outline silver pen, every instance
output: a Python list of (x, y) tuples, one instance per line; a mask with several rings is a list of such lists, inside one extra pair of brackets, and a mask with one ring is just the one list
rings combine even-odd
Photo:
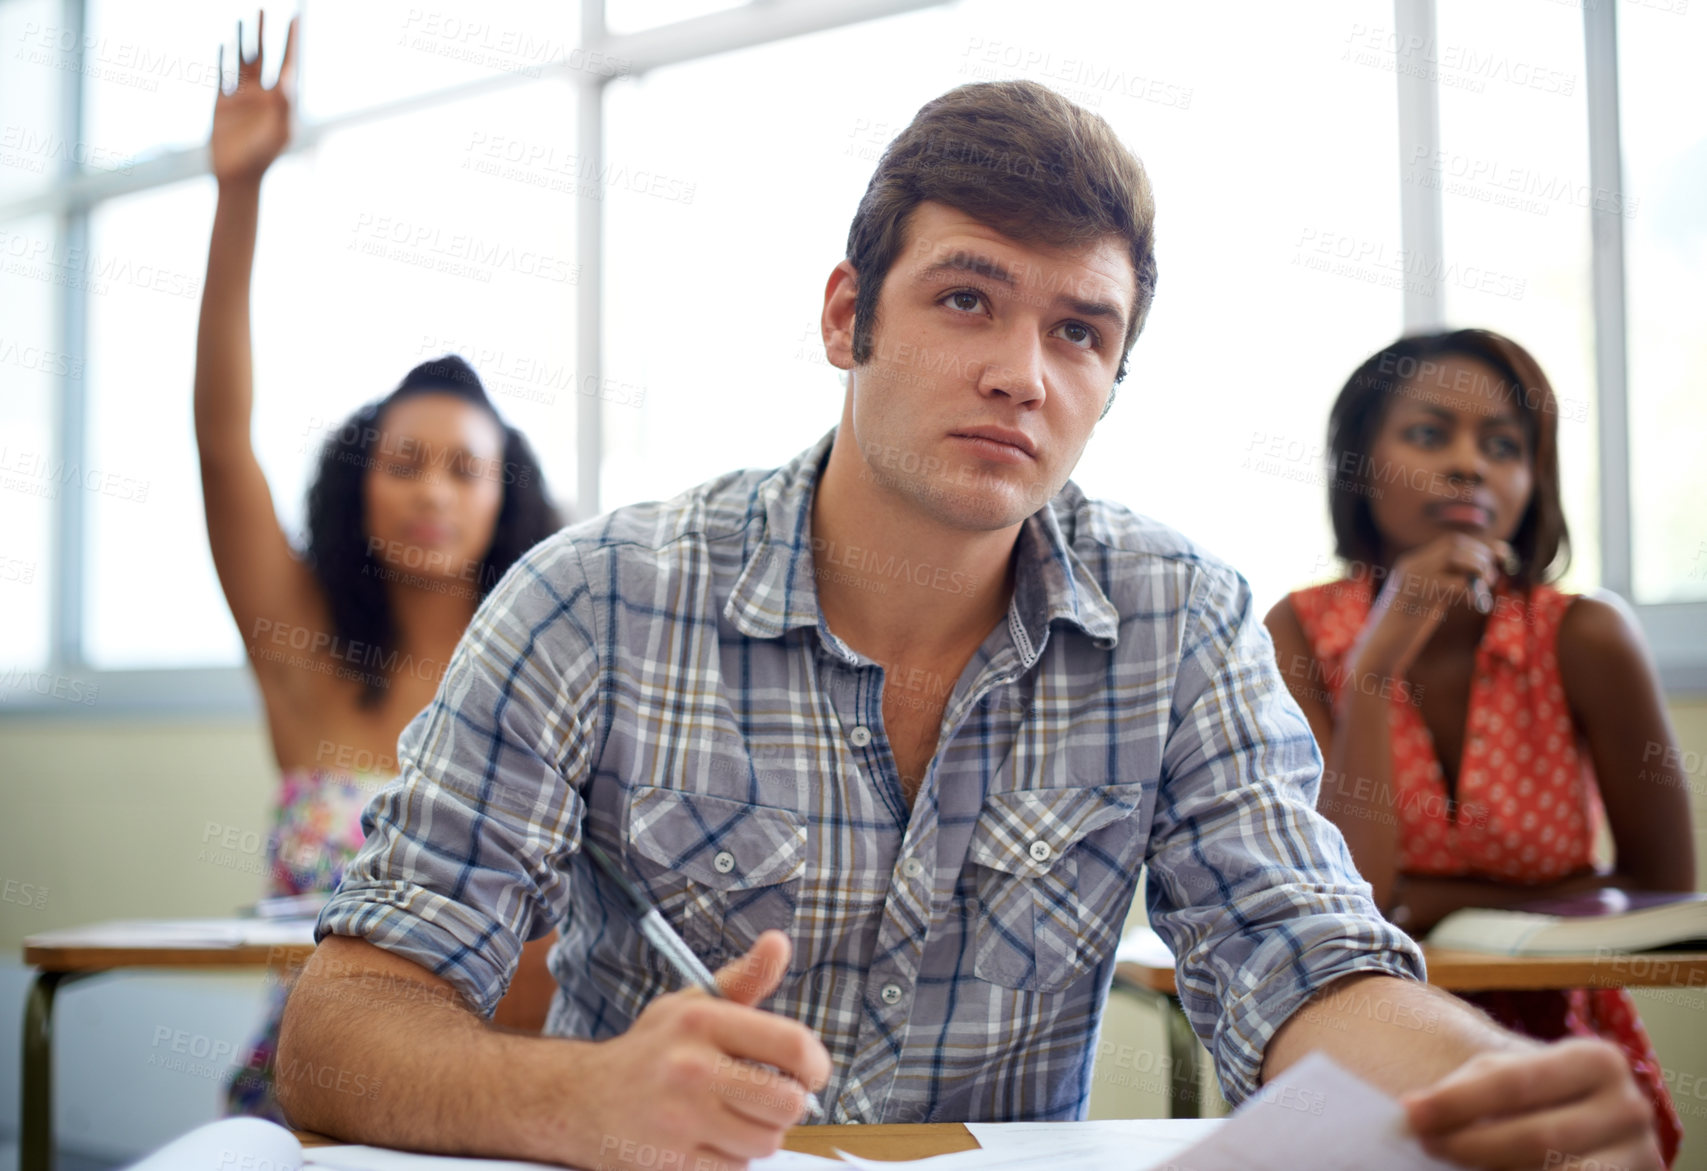
[[(726, 999), (712, 973), (638, 888), (598, 846), (583, 836), (582, 845), (594, 862), (619, 889), (631, 906), (639, 931), (684, 980), (715, 998)], [(824, 1119), (825, 1113), (817, 1096), (808, 1089), (804, 1100), (810, 1117)]]

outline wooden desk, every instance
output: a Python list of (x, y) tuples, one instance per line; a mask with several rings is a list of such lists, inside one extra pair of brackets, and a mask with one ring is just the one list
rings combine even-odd
[[(38, 969), (27, 997), (21, 1051), (20, 1171), (52, 1171), (54, 1156), (52, 1093), (52, 1022), (56, 991), (67, 984), (122, 969), (201, 969), (224, 968), (300, 969), (314, 951), (312, 944), (215, 944), (192, 946), (140, 946), (126, 924), (116, 923), (64, 933), (51, 932), (25, 939), (23, 962)], [(111, 928), (112, 943), (102, 943), (103, 928)]]
[[(959, 1123), (931, 1124), (822, 1125), (793, 1127), (785, 1136), (784, 1146), (787, 1150), (833, 1158), (838, 1147), (860, 1157), (884, 1160), (914, 1159), (939, 1154), (978, 1149), (979, 1145), (964, 1125)], [(295, 1135), (305, 1148), (337, 1144), (342, 1141), (300, 1130)]]
[[(1707, 952), (1665, 952), (1516, 957), (1422, 946), (1430, 983), (1453, 992), (1563, 989), (1583, 987), (1681, 987), (1707, 990)], [(1159, 940), (1143, 937), (1124, 941), (1116, 969), (1116, 985), (1167, 999), (1167, 1029), (1172, 1077), (1169, 1114), (1174, 1117), (1199, 1117), (1198, 1041), (1178, 1001), (1174, 965)]]

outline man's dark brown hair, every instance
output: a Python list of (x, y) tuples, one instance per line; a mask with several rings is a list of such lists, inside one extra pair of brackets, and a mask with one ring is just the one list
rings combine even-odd
[(1368, 500), (1381, 473), (1368, 457), (1395, 395), (1406, 392), (1426, 398), (1441, 381), (1445, 359), (1466, 359), (1486, 365), (1498, 381), (1488, 390), (1518, 406), (1517, 417), (1528, 441), (1533, 477), (1531, 498), (1510, 544), (1520, 560), (1520, 570), (1512, 576), (1520, 589), (1557, 579), (1570, 565), (1570, 540), (1562, 506), (1558, 457), (1558, 406), (1552, 387), (1536, 359), (1523, 346), (1500, 334), (1478, 328), (1405, 336), (1372, 355), (1350, 376), (1331, 409), (1328, 430), (1329, 505), (1338, 556), (1353, 565), (1384, 565), (1384, 549)]
[(1028, 81), (999, 81), (961, 86), (926, 104), (884, 152), (852, 221), (846, 253), (858, 276), (852, 349), (856, 365), (870, 361), (879, 292), (901, 249), (907, 218), (925, 200), (946, 204), (1021, 242), (1076, 248), (1111, 234), (1127, 240), (1136, 283), (1132, 312), (1125, 331), (1116, 383), (1127, 375), (1127, 359), (1153, 300), (1157, 272), (1153, 248), (1154, 201), (1143, 165), (1104, 121), (1040, 84)]

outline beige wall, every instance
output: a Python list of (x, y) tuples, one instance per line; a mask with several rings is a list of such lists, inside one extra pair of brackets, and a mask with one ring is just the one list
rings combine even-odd
[[(228, 915), (261, 895), (262, 852), (277, 774), (264, 728), (257, 723), (80, 722), (47, 719), (0, 722), (0, 915), (0, 954), (15, 956), (22, 937), (34, 931), (116, 917)], [(224, 837), (229, 826), (240, 849), (203, 852)], [(204, 848), (209, 823), (219, 827)]]

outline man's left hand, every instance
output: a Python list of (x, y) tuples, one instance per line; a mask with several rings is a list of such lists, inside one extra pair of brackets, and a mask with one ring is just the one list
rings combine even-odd
[(1636, 1084), (1624, 1054), (1608, 1041), (1572, 1038), (1547, 1045), (1478, 1055), (1429, 1087), (1402, 1095), (1411, 1127), (1431, 1155), (1474, 1168), (1541, 1168), (1565, 1171), (1595, 1166), (1623, 1171), (1659, 1171), (1664, 1168), (1656, 1134), (1652, 1107)]

